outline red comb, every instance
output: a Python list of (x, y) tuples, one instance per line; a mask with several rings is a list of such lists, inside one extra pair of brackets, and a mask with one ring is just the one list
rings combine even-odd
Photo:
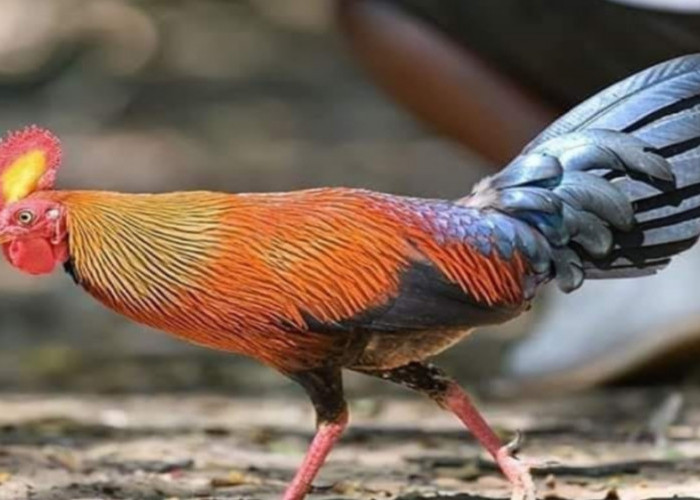
[(40, 180), (37, 187), (40, 190), (53, 188), (56, 176), (56, 172), (61, 160), (61, 150), (60, 141), (51, 131), (32, 125), (21, 130), (10, 132), (0, 142), (0, 173), (24, 154), (34, 150), (44, 151), (47, 170)]

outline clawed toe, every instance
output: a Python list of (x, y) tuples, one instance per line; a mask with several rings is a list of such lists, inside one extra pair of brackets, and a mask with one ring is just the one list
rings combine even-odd
[(514, 439), (499, 450), (496, 457), (497, 462), (502, 471), (512, 485), (514, 489), (510, 500), (536, 500), (536, 492), (535, 485), (530, 470), (532, 464), (520, 460), (515, 455), (522, 445), (522, 433), (517, 433)]

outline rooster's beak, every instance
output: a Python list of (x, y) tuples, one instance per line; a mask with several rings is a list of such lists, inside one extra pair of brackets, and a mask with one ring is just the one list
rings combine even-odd
[(7, 234), (4, 234), (2, 230), (0, 230), (0, 245), (4, 244), (8, 242), (12, 239), (11, 235)]

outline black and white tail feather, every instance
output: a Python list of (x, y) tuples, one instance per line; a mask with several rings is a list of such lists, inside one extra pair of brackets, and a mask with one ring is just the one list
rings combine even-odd
[[(524, 223), (518, 226), (521, 249), (533, 262), (534, 267), (555, 278), (563, 291), (570, 291), (579, 287), (585, 278), (611, 278), (640, 276), (654, 273), (668, 264), (672, 256), (692, 246), (700, 234), (700, 54), (682, 57), (653, 67), (612, 86), (577, 107), (551, 125), (501, 172), (480, 182), (461, 203), (495, 213), (494, 218), (505, 214)], [(538, 234), (535, 239), (522, 233), (535, 227)]]

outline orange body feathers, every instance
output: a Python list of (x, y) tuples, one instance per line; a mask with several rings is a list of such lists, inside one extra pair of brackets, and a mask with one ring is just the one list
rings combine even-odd
[[(139, 195), (98, 192), (41, 192), (33, 196), (57, 201), (66, 207), (71, 263), (76, 281), (104, 304), (140, 322), (206, 346), (250, 355), (287, 372), (322, 365), (330, 359), (342, 359), (343, 364), (362, 363), (362, 354), (375, 335), (411, 332), (418, 338), (429, 329), (448, 330), (451, 335), (438, 335), (409, 352), (427, 355), (446, 346), (480, 321), (465, 303), (489, 305), (488, 321), (516, 314), (524, 305), (523, 281), (528, 269), (517, 253), (510, 261), (490, 260), (440, 225), (433, 213), (444, 209), (444, 202), (410, 199), (351, 189), (322, 189), (289, 193), (233, 195), (205, 192)], [(436, 309), (414, 324), (396, 325), (372, 324), (405, 293), (406, 277), (416, 265), (425, 267), (454, 287), (455, 298), (437, 298)], [(386, 357), (373, 353), (373, 363), (390, 365), (403, 361), (390, 352)], [(460, 306), (464, 313), (458, 318), (442, 318), (443, 309), (451, 312), (451, 306)], [(428, 274), (422, 287), (431, 287)], [(467, 210), (454, 205), (456, 211)]]

